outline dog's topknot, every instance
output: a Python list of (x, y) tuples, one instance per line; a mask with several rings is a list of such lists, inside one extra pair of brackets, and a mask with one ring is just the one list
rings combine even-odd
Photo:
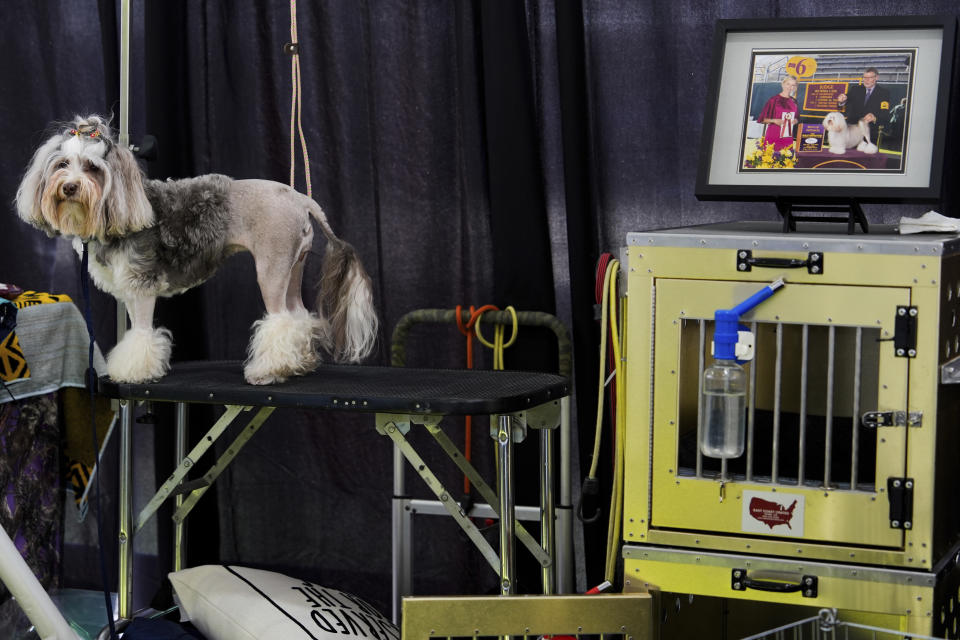
[(115, 144), (114, 134), (110, 126), (109, 120), (101, 116), (94, 114), (84, 116), (76, 115), (72, 121), (63, 125), (61, 133), (64, 137), (76, 136), (86, 143), (94, 143), (103, 141), (109, 145)]

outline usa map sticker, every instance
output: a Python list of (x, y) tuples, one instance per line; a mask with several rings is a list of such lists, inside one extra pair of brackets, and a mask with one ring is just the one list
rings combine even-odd
[(745, 490), (742, 496), (742, 531), (747, 532), (781, 536), (804, 537), (804, 495), (775, 492), (765, 492)]

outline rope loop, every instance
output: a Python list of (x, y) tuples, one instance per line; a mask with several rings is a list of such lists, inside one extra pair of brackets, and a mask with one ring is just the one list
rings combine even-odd
[(508, 342), (504, 342), (505, 325), (501, 324), (496, 324), (495, 331), (494, 343), (488, 342), (483, 336), (480, 330), (480, 317), (482, 313), (478, 314), (475, 327), (474, 327), (477, 338), (481, 343), (494, 351), (494, 357), (493, 368), (496, 370), (504, 370), (504, 349), (510, 346), (515, 342), (518, 331), (518, 321), (516, 311), (512, 305), (505, 308), (512, 316), (513, 332)]
[(474, 327), (484, 312), (491, 311), (499, 311), (498, 307), (492, 304), (482, 305), (479, 309), (475, 309), (473, 305), (470, 306), (470, 319), (464, 324), (462, 318), (462, 306), (457, 304), (455, 312), (457, 327), (464, 336), (471, 337), (474, 332)]

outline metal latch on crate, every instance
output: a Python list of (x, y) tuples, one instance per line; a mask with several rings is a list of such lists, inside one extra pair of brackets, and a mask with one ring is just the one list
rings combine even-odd
[(867, 428), (888, 427), (918, 427), (922, 426), (922, 411), (915, 411), (911, 412), (901, 411), (870, 411), (864, 413), (861, 418), (861, 425)]
[(821, 275), (824, 271), (824, 256), (822, 252), (809, 252), (806, 260), (791, 258), (754, 257), (752, 251), (747, 249), (739, 249), (736, 254), (736, 263), (738, 272), (750, 272), (753, 267), (760, 267), (781, 269), (788, 268), (807, 268), (808, 273), (815, 275)]
[(914, 483), (913, 478), (888, 478), (887, 483), (888, 498), (890, 503), (889, 516), (891, 528), (908, 530), (912, 528), (913, 495)]
[(734, 568), (731, 572), (731, 589), (738, 591), (744, 591), (751, 589), (782, 593), (801, 592), (804, 598), (816, 598), (818, 594), (818, 577), (814, 575), (803, 575), (798, 582), (777, 580), (770, 578), (750, 578), (746, 569), (740, 568)]
[(917, 327), (918, 309), (914, 306), (898, 306), (895, 321), (894, 344), (896, 357), (906, 357), (911, 358), (916, 357)]

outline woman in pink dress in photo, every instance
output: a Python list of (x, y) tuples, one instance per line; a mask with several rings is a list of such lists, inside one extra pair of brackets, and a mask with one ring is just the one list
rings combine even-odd
[(761, 111), (757, 121), (761, 123), (767, 125), (763, 139), (763, 145), (773, 144), (776, 151), (793, 146), (795, 139), (798, 107), (794, 97), (796, 93), (798, 83), (796, 78), (792, 76), (787, 76), (781, 81), (782, 91), (768, 100)]

